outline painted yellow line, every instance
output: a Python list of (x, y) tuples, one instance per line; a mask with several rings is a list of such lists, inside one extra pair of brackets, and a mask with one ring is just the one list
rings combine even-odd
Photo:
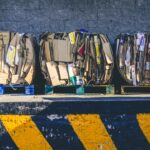
[(16, 145), (20, 150), (52, 150), (52, 148), (41, 133), (34, 122), (32, 120), (30, 116), (22, 115), (21, 116), (17, 115), (0, 115), (0, 118), (4, 126), (9, 134)]
[(100, 115), (93, 114), (71, 115), (71, 114), (67, 116), (67, 118), (71, 124), (75, 132), (79, 138), (80, 140), (83, 144), (86, 150), (116, 150), (116, 148), (111, 139), (111, 138), (108, 133), (104, 125), (99, 116)]
[(150, 114), (138, 114), (137, 117), (138, 122), (140, 127), (148, 142), (150, 143)]

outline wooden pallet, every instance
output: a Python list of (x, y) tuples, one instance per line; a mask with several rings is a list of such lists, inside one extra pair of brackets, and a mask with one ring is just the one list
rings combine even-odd
[(129, 94), (150, 94), (150, 86), (132, 86), (122, 85), (121, 88), (121, 93), (122, 95)]
[(91, 94), (89, 93), (96, 94), (114, 94), (114, 86), (112, 85), (98, 85), (90, 86), (92, 85), (88, 86), (82, 86), (78, 85), (74, 86), (56, 86), (54, 87), (49, 85), (45, 85), (45, 94), (55, 94), (53, 93), (62, 94), (72, 94), (83, 95), (88, 93)]
[(34, 85), (0, 85), (0, 95), (9, 94), (19, 94), (30, 95), (34, 95), (35, 92)]

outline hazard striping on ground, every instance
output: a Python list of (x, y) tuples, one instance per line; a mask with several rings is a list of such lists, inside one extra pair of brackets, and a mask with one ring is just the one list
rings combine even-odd
[(30, 149), (31, 150), (41, 149), (52, 150), (52, 149), (48, 142), (44, 137), (37, 127), (35, 123), (32, 120), (30, 116), (26, 116), (22, 115), (23, 116), (15, 115), (1, 115), (0, 118), (4, 126), (12, 139), (18, 148), (18, 149), (22, 149), (26, 150)]
[(46, 115), (38, 115), (34, 116), (26, 115), (0, 115), (0, 122), (1, 120), (0, 129), (0, 149), (10, 149), (33, 150), (31, 149), (38, 150), (81, 150), (116, 150), (135, 150), (150, 149), (150, 114), (146, 113), (142, 113), (138, 114), (120, 114), (118, 115), (114, 114), (110, 115), (96, 114), (74, 114), (60, 115), (56, 114)]
[(105, 149), (112, 150), (116, 150), (116, 148), (104, 125), (99, 116), (99, 115), (94, 114), (90, 114), (88, 115), (68, 115), (67, 118), (71, 124), (75, 132), (83, 144), (85, 148), (85, 149), (90, 150), (94, 149), (95, 150)]
[(137, 117), (138, 122), (141, 129), (148, 142), (150, 143), (150, 114), (138, 114)]

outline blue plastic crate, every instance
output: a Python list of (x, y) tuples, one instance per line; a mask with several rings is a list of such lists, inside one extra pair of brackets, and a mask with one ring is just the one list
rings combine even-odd
[(53, 94), (54, 93), (53, 90), (53, 86), (49, 85), (45, 85), (45, 93), (48, 94)]
[(25, 86), (25, 94), (28, 95), (34, 95), (35, 94), (35, 90), (34, 85), (27, 85), (29, 86)]
[(77, 95), (81, 95), (85, 94), (85, 91), (84, 86), (80, 85), (82, 86), (76, 86), (76, 93)]
[(2, 86), (0, 86), (0, 95), (3, 95), (4, 93), (4, 87)]

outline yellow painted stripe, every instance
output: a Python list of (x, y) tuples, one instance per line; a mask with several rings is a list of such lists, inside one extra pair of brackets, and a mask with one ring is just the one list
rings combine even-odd
[(67, 116), (67, 118), (71, 124), (75, 132), (83, 144), (86, 150), (116, 150), (116, 148), (111, 139), (111, 138), (108, 133), (104, 125), (99, 116), (99, 115), (94, 114), (90, 114), (84, 115), (86, 114), (78, 115), (71, 115), (71, 114)]
[(52, 148), (41, 133), (34, 122), (32, 121), (31, 116), (21, 115), (22, 116), (16, 115), (0, 115), (0, 118), (4, 126), (9, 134), (16, 145), (20, 150), (52, 150)]
[(138, 114), (137, 117), (138, 122), (140, 127), (148, 142), (150, 143), (150, 114)]

